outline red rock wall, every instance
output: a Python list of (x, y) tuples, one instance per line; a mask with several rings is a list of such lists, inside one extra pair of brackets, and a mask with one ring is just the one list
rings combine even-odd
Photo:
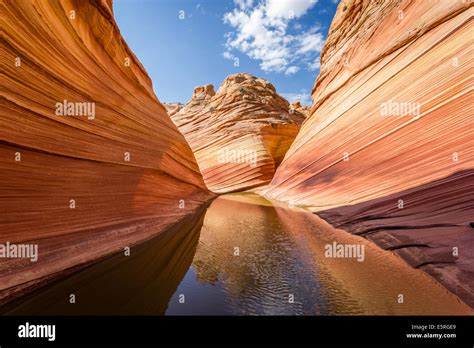
[[(266, 194), (279, 200), (294, 200), (295, 204), (308, 205), (317, 210), (377, 198), (436, 180), (462, 170), (474, 167), (474, 146), (472, 106), (472, 20), (473, 8), (466, 3), (451, 1), (345, 1), (338, 7), (322, 56), (321, 73), (314, 86), (312, 113), (303, 126), (272, 181), (272, 189)], [(420, 113), (415, 116), (382, 116), (383, 104), (390, 102), (421, 103)]]
[[(113, 18), (110, 1), (46, 1), (42, 0), (20, 1), (7, 0), (1, 2), (2, 22), (1, 56), (2, 92), (0, 112), (0, 243), (39, 243), (39, 260), (35, 263), (19, 259), (0, 259), (0, 299), (22, 288), (151, 237), (178, 220), (191, 213), (209, 197), (192, 151), (154, 94), (151, 82), (143, 67), (124, 41)], [(56, 102), (95, 102), (95, 118), (56, 115)], [(75, 200), (75, 209), (71, 208), (71, 199)]]
[[(416, 267), (424, 268), (468, 303), (474, 306), (474, 283), (471, 278), (474, 271), (474, 238), (468, 220), (474, 221), (473, 190), (474, 148), (473, 85), (472, 70), (473, 66), (472, 5), (467, 1), (352, 1), (341, 1), (334, 19), (321, 57), (321, 72), (314, 85), (312, 109), (265, 194), (271, 198), (308, 207), (333, 223), (354, 233), (362, 233), (383, 247), (393, 249)], [(459, 248), (459, 256), (453, 255), (453, 247)]]
[(194, 152), (207, 186), (212, 192), (223, 193), (244, 190), (268, 184), (271, 180), (277, 168), (297, 134), (304, 117), (299, 111), (290, 110), (288, 102), (276, 93), (275, 87), (265, 80), (248, 74), (235, 74), (227, 77), (216, 93), (211, 85), (197, 87), (190, 102), (178, 112), (172, 112), (172, 119), (185, 136)]

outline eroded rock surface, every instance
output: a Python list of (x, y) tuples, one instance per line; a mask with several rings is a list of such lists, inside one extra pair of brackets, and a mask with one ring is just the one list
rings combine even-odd
[(163, 103), (169, 116), (173, 116), (173, 115), (181, 110), (184, 106), (184, 105), (178, 102), (174, 102), (176, 103)]
[(290, 104), (290, 112), (298, 113), (305, 117), (307, 117), (308, 116), (310, 111), (310, 107), (301, 105), (302, 104), (298, 101), (295, 101)]
[(184, 138), (169, 118), (163, 106), (154, 95), (151, 82), (143, 67), (124, 41), (114, 20), (110, 1), (15, 1), (7, 0), (1, 2), (3, 36), (1, 42), (2, 89), (0, 127), (0, 243), (38, 245), (38, 258), (35, 263), (25, 258), (0, 258), (0, 301), (75, 268), (148, 239), (191, 213), (208, 200), (209, 196), (193, 154)]
[(196, 87), (191, 100), (178, 112), (170, 116), (188, 141), (194, 153), (208, 188), (212, 191), (220, 193), (244, 190), (270, 183), (276, 168), (281, 162), (287, 150), (293, 141), (304, 118), (301, 114), (290, 112), (288, 102), (276, 93), (275, 88), (267, 81), (249, 74), (235, 74), (226, 78), (216, 93), (212, 85)]

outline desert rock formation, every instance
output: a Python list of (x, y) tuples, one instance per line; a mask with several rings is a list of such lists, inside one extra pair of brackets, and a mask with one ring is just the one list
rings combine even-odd
[(319, 213), (330, 221), (355, 233), (365, 234), (381, 246), (393, 249), (415, 266), (426, 269), (446, 286), (470, 304), (474, 306), (474, 236), (467, 220), (473, 216), (474, 120), (472, 114), (472, 17), (474, 10), (468, 1), (342, 1), (334, 18), (321, 58), (321, 71), (312, 91), (313, 103), (310, 114), (277, 171), (269, 189), (265, 193), (267, 197), (307, 207)]
[(174, 102), (176, 103), (163, 103), (169, 116), (173, 116), (173, 115), (181, 110), (184, 106), (184, 105), (178, 102)]
[(309, 115), (310, 107), (301, 105), (300, 101), (295, 101), (290, 104), (290, 112), (298, 113), (305, 117), (306, 117)]
[(212, 85), (196, 87), (191, 100), (179, 112), (172, 114), (172, 119), (186, 138), (192, 148), (208, 188), (212, 191), (220, 193), (239, 191), (267, 184), (272, 178), (276, 168), (281, 162), (287, 150), (293, 141), (304, 118), (301, 114), (290, 112), (288, 102), (276, 93), (274, 86), (263, 79), (247, 74), (235, 74), (226, 78), (216, 93)]
[(2, 89), (0, 127), (0, 244), (12, 243), (38, 245), (38, 260), (11, 258), (0, 258), (0, 300), (69, 270), (150, 238), (194, 211), (211, 197), (206, 189), (193, 154), (184, 138), (169, 118), (164, 107), (154, 95), (151, 82), (143, 67), (124, 41), (114, 20), (110, 1), (44, 1), (40, 0), (20, 1), (7, 0), (1, 2), (3, 36), (1, 42)]

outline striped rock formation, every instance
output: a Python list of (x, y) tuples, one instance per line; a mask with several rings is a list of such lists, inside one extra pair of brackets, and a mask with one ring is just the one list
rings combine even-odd
[(269, 183), (275, 171), (295, 137), (305, 117), (297, 112), (290, 112), (288, 102), (276, 93), (275, 88), (266, 80), (247, 74), (236, 74), (227, 77), (216, 93), (212, 85), (196, 87), (191, 100), (178, 112), (171, 115), (172, 119), (186, 138), (193, 150), (207, 186), (213, 192), (221, 193), (245, 190)]
[(474, 307), (474, 234), (469, 222), (474, 220), (474, 138), (472, 58), (472, 18), (474, 10), (469, 2), (455, 1), (377, 1), (347, 0), (340, 3), (321, 56), (321, 71), (312, 91), (313, 101), (311, 113), (285, 157), (265, 195), (270, 198), (308, 207), (335, 224), (355, 233), (365, 235), (383, 247), (393, 249), (415, 266), (424, 269)]
[[(148, 239), (195, 211), (211, 196), (206, 189), (192, 151), (154, 94), (151, 82), (143, 67), (124, 41), (114, 20), (111, 1), (38, 0), (22, 1), (5, 0), (0, 3), (3, 35), (1, 41), (2, 96), (0, 102), (0, 248), (0, 302), (65, 272)], [(9, 244), (38, 245), (37, 261), (8, 256), (4, 246)]]
[(290, 104), (290, 112), (298, 113), (304, 116), (305, 117), (307, 117), (310, 111), (310, 107), (308, 106), (302, 106), (300, 102), (301, 101), (295, 101)]

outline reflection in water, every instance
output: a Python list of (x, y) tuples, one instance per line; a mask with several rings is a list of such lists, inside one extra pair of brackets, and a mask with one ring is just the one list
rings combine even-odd
[[(250, 194), (234, 194), (218, 197), (206, 211), (205, 217), (199, 214), (151, 241), (133, 248), (131, 257), (117, 255), (98, 263), (21, 300), (8, 314), (141, 314), (194, 315), (198, 314), (269, 315), (397, 314), (472, 314), (472, 310), (422, 271), (413, 269), (391, 252), (382, 250), (364, 239), (333, 228), (313, 214), (275, 206), (261, 197)], [(335, 242), (349, 244), (363, 244), (365, 248), (365, 260), (359, 263), (356, 259), (332, 259), (324, 257), (324, 246)], [(76, 294), (77, 302), (74, 306), (67, 302), (70, 293)], [(398, 303), (399, 295), (403, 295), (403, 303)]]
[[(122, 253), (112, 256), (51, 285), (17, 301), (14, 308), (7, 311), (6, 314), (31, 315), (137, 315), (164, 314), (169, 301), (192, 262), (203, 221), (205, 212), (204, 208), (192, 216), (187, 218), (154, 239), (130, 249), (130, 256), (126, 256)], [(69, 294), (76, 295), (76, 304), (69, 304)]]
[[(258, 196), (250, 194), (235, 194), (218, 197), (207, 211), (193, 264), (171, 301), (165, 314), (193, 314), (304, 315), (417, 314), (472, 314), (471, 310), (455, 296), (450, 293), (423, 272), (412, 268), (392, 252), (382, 250), (363, 238), (335, 229), (314, 214), (278, 207)], [(328, 258), (324, 256), (325, 246), (334, 242), (348, 244), (364, 244), (365, 258), (362, 263), (354, 259)], [(179, 294), (184, 294), (187, 300), (183, 305), (179, 303)], [(399, 294), (403, 295), (403, 303), (398, 302)], [(295, 302), (290, 304), (291, 295)], [(240, 256), (235, 255), (236, 247)]]
[[(223, 197), (214, 201), (207, 213), (191, 271), (195, 275), (178, 288), (178, 293), (189, 294), (193, 303), (199, 303), (199, 314), (215, 314), (215, 306), (201, 305), (209, 298), (220, 304), (218, 314), (263, 314), (274, 315), (316, 313), (326, 314), (326, 304), (319, 285), (316, 270), (308, 265), (303, 254), (296, 247), (284, 229), (273, 207), (243, 203), (227, 199)], [(174, 297), (166, 314), (192, 314), (196, 309), (176, 304)], [(207, 290), (199, 296), (194, 293), (196, 287), (203, 287)], [(292, 295), (295, 299), (290, 302)]]

